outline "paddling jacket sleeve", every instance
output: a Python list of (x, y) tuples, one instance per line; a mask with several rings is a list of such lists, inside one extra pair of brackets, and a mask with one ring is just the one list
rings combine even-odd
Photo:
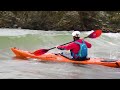
[[(80, 49), (79, 45), (73, 42), (67, 45), (61, 46), (56, 47), (61, 50), (72, 50), (72, 52), (77, 53), (78, 53), (78, 52)], [(85, 41), (85, 43), (87, 46), (87, 48), (91, 48), (92, 46), (89, 42)], [(81, 39), (76, 41), (78, 41), (78, 42), (82, 43), (82, 40)]]

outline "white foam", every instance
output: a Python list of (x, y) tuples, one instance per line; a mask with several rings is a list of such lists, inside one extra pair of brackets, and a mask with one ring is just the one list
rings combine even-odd
[(103, 35), (105, 35), (109, 37), (113, 37), (116, 38), (120, 37), (120, 33), (103, 33)]
[(4, 28), (0, 28), (0, 36), (16, 36), (30, 34), (37, 34), (39, 32), (37, 30), (33, 30), (23, 29), (14, 29)]

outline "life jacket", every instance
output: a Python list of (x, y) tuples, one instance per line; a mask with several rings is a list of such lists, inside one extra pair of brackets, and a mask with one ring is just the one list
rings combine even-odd
[(88, 50), (86, 45), (83, 39), (82, 42), (83, 43), (81, 43), (77, 41), (73, 42), (79, 45), (80, 47), (80, 49), (77, 54), (76, 54), (71, 51), (71, 56), (75, 59), (79, 59), (86, 58), (88, 54)]

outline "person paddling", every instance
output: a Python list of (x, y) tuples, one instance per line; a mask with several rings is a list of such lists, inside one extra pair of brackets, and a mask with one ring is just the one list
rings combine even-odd
[(72, 57), (72, 59), (81, 61), (90, 59), (86, 56), (88, 56), (88, 48), (91, 48), (92, 47), (91, 43), (88, 42), (83, 39), (80, 39), (80, 32), (78, 31), (74, 31), (72, 34), (74, 42), (70, 43), (66, 45), (58, 46), (56, 46), (57, 49), (62, 50), (70, 50), (70, 54)]

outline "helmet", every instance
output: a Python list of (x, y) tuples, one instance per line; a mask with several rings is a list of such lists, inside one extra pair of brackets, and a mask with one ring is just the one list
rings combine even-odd
[(79, 37), (80, 37), (80, 32), (78, 31), (74, 31), (72, 34), (72, 36)]

